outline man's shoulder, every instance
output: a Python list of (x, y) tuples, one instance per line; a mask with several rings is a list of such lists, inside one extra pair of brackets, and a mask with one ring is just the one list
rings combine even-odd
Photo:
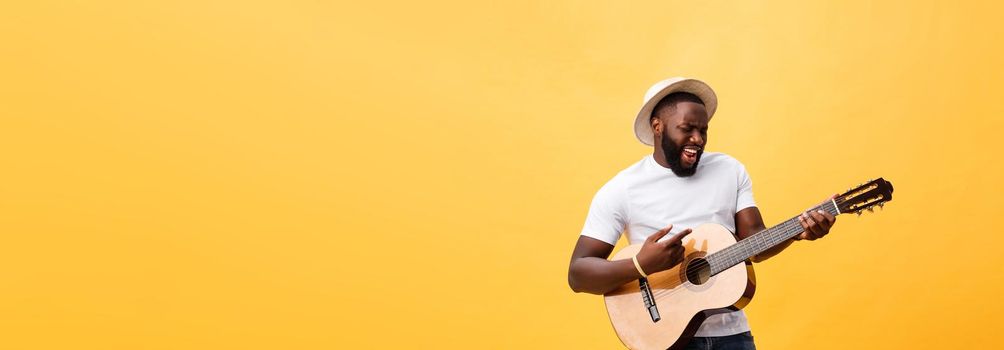
[(648, 162), (654, 162), (651, 155), (647, 155), (618, 172), (614, 177), (610, 179), (610, 182), (623, 183), (629, 183), (637, 181), (641, 178), (649, 176), (652, 171), (651, 166)]
[(608, 180), (606, 184), (609, 185), (623, 182), (628, 181), (632, 176), (640, 171), (642, 164), (644, 160), (633, 163), (619, 171), (612, 177)]
[(602, 186), (601, 191), (622, 191), (631, 186), (631, 184), (638, 182), (640, 178), (645, 176), (646, 170), (646, 161), (652, 156), (646, 156), (623, 169), (618, 172)]
[(743, 164), (739, 160), (732, 156), (724, 153), (718, 152), (705, 152), (702, 156), (701, 160), (702, 164), (715, 165), (721, 166), (736, 167), (743, 167)]

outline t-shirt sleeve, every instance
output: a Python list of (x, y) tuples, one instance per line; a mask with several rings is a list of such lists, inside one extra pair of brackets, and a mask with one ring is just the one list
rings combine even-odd
[(736, 213), (746, 208), (756, 206), (753, 195), (752, 184), (751, 178), (742, 164), (739, 164), (738, 179), (737, 201), (736, 206)]
[(615, 245), (626, 226), (626, 214), (624, 210), (624, 204), (625, 192), (612, 180), (606, 184), (597, 192), (592, 201), (590, 207), (581, 235), (593, 238), (610, 244)]

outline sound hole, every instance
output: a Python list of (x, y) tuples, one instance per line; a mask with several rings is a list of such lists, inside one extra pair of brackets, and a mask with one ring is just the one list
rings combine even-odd
[(702, 258), (695, 258), (688, 263), (686, 269), (686, 279), (693, 284), (698, 285), (704, 284), (710, 279), (711, 275), (710, 265), (706, 259)]

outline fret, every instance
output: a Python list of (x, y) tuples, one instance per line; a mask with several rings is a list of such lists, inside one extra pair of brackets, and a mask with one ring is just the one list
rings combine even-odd
[[(778, 245), (800, 233), (802, 229), (798, 215), (779, 224), (759, 232), (737, 243), (710, 255), (706, 258), (711, 265), (711, 271), (712, 275), (719, 273), (773, 247)], [(823, 210), (833, 215), (838, 215), (839, 211), (831, 200), (819, 206), (813, 207), (807, 211)]]
[(767, 245), (766, 240), (764, 236), (762, 235), (755, 235), (752, 237), (756, 240), (755, 241), (760, 249), (764, 249), (762, 247), (768, 246)]

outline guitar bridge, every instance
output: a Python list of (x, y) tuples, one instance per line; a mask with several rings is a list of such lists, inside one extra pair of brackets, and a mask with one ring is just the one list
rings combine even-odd
[(641, 292), (644, 304), (653, 322), (658, 322), (661, 318), (657, 307), (655, 303), (654, 297), (650, 288), (647, 278), (639, 278), (639, 285)]

